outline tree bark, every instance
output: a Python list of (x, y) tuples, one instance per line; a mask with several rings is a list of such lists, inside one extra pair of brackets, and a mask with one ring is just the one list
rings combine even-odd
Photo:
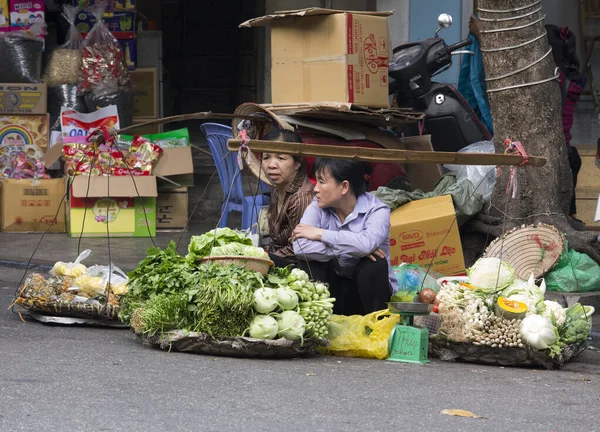
[[(479, 0), (479, 11), (481, 35), (480, 39), (483, 55), (490, 107), (492, 115), (495, 134), (495, 149), (498, 154), (505, 151), (504, 140), (508, 138), (521, 142), (528, 154), (547, 158), (547, 165), (539, 168), (525, 166), (516, 169), (517, 191), (515, 200), (505, 193), (511, 172), (507, 166), (497, 178), (491, 206), (484, 216), (473, 224), (473, 229), (496, 236), (500, 231), (506, 231), (519, 225), (541, 222), (554, 225), (565, 234), (571, 247), (590, 256), (600, 263), (600, 248), (593, 233), (575, 231), (568, 222), (568, 211), (573, 189), (572, 176), (568, 161), (568, 153), (562, 126), (562, 114), (560, 90), (557, 79), (538, 84), (532, 84), (553, 77), (556, 69), (546, 36), (528, 43), (546, 32), (541, 3), (533, 4), (534, 0)], [(516, 47), (511, 49), (489, 52), (484, 51), (504, 47)], [(508, 89), (504, 87), (527, 84), (520, 88)], [(492, 32), (496, 30), (527, 26), (523, 28)], [(504, 12), (486, 12), (485, 9)], [(506, 78), (492, 79), (509, 74)]]

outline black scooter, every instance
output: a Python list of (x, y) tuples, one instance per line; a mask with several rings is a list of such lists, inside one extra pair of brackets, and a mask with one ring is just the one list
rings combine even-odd
[(452, 54), (474, 54), (470, 51), (458, 51), (471, 43), (470, 38), (449, 46), (437, 35), (442, 28), (448, 28), (452, 23), (452, 17), (448, 14), (441, 14), (438, 19), (439, 27), (432, 38), (421, 41), (404, 44), (394, 48), (392, 61), (389, 66), (389, 91), (399, 107), (412, 108), (425, 114), (424, 124), (408, 125), (402, 130), (407, 137), (422, 134), (430, 134), (434, 150), (455, 152), (472, 143), (492, 139), (489, 132), (454, 86), (433, 82), (431, 78), (452, 66)]

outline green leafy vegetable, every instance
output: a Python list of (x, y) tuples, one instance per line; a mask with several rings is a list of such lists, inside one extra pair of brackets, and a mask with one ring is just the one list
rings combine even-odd
[(240, 243), (240, 244), (252, 246), (252, 242), (251, 239), (242, 233), (239, 233), (229, 228), (217, 228), (199, 236), (192, 236), (189, 242), (187, 259), (191, 261), (211, 255), (211, 248), (222, 246), (232, 243)]

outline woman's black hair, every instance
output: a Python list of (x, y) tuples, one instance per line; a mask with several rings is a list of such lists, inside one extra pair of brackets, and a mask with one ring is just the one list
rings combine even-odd
[[(262, 140), (269, 141), (280, 141), (294, 143), (303, 143), (301, 136), (296, 132), (285, 129), (273, 128), (262, 137)], [(293, 157), (294, 161), (303, 164), (304, 160), (302, 156), (298, 155), (290, 155)]]
[(367, 192), (369, 178), (373, 171), (371, 163), (358, 161), (341, 159), (337, 159), (317, 158), (313, 166), (313, 174), (315, 175), (327, 171), (339, 184), (344, 181), (348, 181), (352, 193), (357, 197)]
[(548, 42), (552, 49), (552, 53), (555, 63), (568, 78), (579, 73), (580, 65), (577, 55), (576, 38), (575, 34), (566, 27), (560, 28), (558, 26), (549, 24), (545, 26), (547, 33)]

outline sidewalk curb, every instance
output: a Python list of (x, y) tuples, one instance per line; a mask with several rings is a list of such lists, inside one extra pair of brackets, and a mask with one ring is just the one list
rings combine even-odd
[(42, 264), (33, 262), (28, 264), (27, 262), (0, 259), (0, 267), (3, 267), (17, 269), (36, 269), (48, 271), (53, 268), (51, 265)]

